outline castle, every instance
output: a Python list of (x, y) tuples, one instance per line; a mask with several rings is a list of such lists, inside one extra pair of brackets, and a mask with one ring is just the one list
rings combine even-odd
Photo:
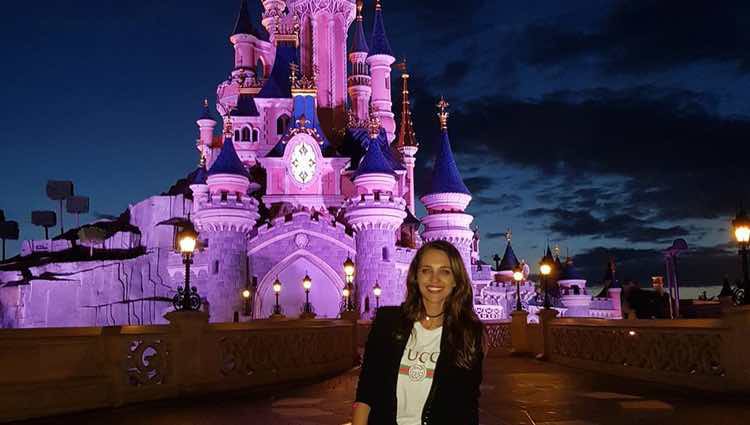
[[(483, 319), (506, 319), (515, 299), (512, 270), (520, 264), (509, 246), (497, 273), (479, 259), (479, 237), (466, 210), (472, 198), (459, 173), (450, 144), (448, 102), (438, 103), (439, 139), (431, 183), (420, 199), (428, 214), (417, 219), (414, 170), (419, 148), (410, 114), (409, 75), (403, 63), (400, 81), (392, 81), (395, 57), (387, 37), (383, 6), (376, 0), (371, 37), (366, 37), (363, 22), (364, 4), (350, 0), (263, 0), (262, 30), (251, 21), (247, 0), (243, 0), (230, 41), (234, 48), (234, 69), (217, 87), (215, 112), (206, 100), (197, 120), (199, 167), (165, 193), (134, 204), (117, 220), (86, 225), (105, 229), (105, 241), (84, 240), (75, 229), (57, 240), (24, 242), (21, 255), (0, 266), (2, 327), (89, 326), (164, 323), (163, 314), (172, 309), (171, 299), (185, 278), (181, 256), (175, 252), (175, 223), (191, 220), (199, 232), (201, 249), (195, 256), (190, 277), (214, 323), (271, 316), (275, 303), (274, 282), (282, 283), (278, 301), (286, 317), (299, 317), (306, 295), (301, 283), (306, 275), (312, 283), (308, 296), (318, 317), (339, 317), (347, 285), (343, 264), (348, 259), (355, 261), (353, 303), (363, 315), (371, 314), (376, 305), (398, 305), (404, 298), (406, 271), (417, 248), (429, 240), (448, 240), (458, 248), (473, 279), (478, 311)], [(570, 274), (579, 290), (564, 309), (573, 315), (617, 317), (620, 297), (593, 299), (585, 294), (585, 282)], [(521, 286), (523, 303), (533, 309), (534, 283), (526, 281)], [(394, 85), (401, 89), (400, 118), (397, 123), (391, 92)]]

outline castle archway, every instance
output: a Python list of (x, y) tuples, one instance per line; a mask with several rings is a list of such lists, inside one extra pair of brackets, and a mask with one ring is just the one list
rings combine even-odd
[(318, 318), (336, 318), (339, 312), (344, 282), (341, 276), (328, 264), (314, 254), (304, 249), (298, 249), (280, 261), (268, 271), (259, 283), (256, 301), (254, 307), (254, 316), (258, 318), (267, 318), (272, 314), (275, 301), (275, 296), (272, 286), (278, 276), (282, 284), (279, 301), (285, 316), (292, 318), (299, 316), (305, 299), (305, 292), (302, 286), (302, 280), (306, 274), (312, 278), (312, 286), (310, 292), (310, 301)]

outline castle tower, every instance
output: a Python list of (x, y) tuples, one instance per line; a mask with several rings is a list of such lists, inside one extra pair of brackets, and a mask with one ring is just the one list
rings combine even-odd
[(235, 53), (235, 70), (251, 70), (255, 73), (257, 61), (259, 57), (256, 51), (256, 45), (261, 36), (257, 28), (253, 26), (248, 9), (247, 0), (241, 0), (241, 5), (237, 20), (233, 31), (230, 40), (234, 47)]
[(330, 130), (344, 128), (346, 122), (347, 78), (347, 46), (348, 30), (355, 17), (355, 0), (288, 0), (289, 15), (287, 19), (299, 17), (301, 27), (300, 56), (303, 75), (318, 74), (317, 87), (317, 98), (320, 119), (324, 130), (330, 134)]
[(369, 48), (367, 44), (364, 32), (362, 11), (363, 7), (363, 0), (359, 0), (357, 4), (357, 16), (356, 20), (353, 39), (349, 55), (349, 60), (351, 64), (351, 74), (348, 78), (348, 90), (351, 101), (352, 111), (355, 117), (361, 121), (366, 121), (369, 116), (369, 110), (372, 91), (367, 58), (369, 54)]
[(204, 98), (203, 106), (201, 114), (196, 122), (199, 128), (198, 150), (200, 151), (202, 158), (207, 159), (205, 158), (211, 159), (211, 146), (213, 142), (213, 137), (214, 129), (217, 123), (217, 122), (212, 115), (209, 108), (208, 100)]
[(406, 65), (406, 60), (398, 65), (402, 72), (402, 105), (400, 130), (398, 139), (392, 145), (398, 153), (407, 171), (406, 175), (405, 190), (405, 198), (407, 202), (407, 206), (412, 215), (415, 213), (414, 171), (416, 159), (415, 156), (418, 150), (419, 145), (417, 141), (411, 116), (408, 83), (410, 77)]
[(367, 61), (370, 67), (370, 72), (372, 80), (372, 105), (375, 116), (380, 120), (387, 133), (389, 142), (394, 141), (396, 125), (392, 109), (391, 86), (391, 67), (395, 61), (389, 41), (386, 34), (382, 9), (381, 0), (376, 0), (376, 6), (370, 51)]
[(402, 302), (405, 287), (395, 267), (395, 262), (392, 257), (396, 241), (396, 233), (406, 216), (405, 200), (394, 195), (396, 188), (396, 173), (383, 154), (383, 149), (389, 148), (385, 132), (381, 130), (377, 118), (371, 117), (370, 140), (367, 151), (353, 177), (357, 195), (347, 200), (344, 205), (346, 221), (356, 230), (355, 238), (357, 254), (355, 260), (356, 265), (355, 284), (356, 301), (362, 311), (366, 296), (372, 298), (372, 289), (377, 282), (382, 289), (380, 305), (397, 305)]
[(464, 212), (472, 198), (461, 177), (453, 155), (450, 143), (447, 124), (449, 115), (447, 111), (448, 103), (443, 98), (438, 104), (441, 129), (440, 145), (433, 170), (430, 190), (420, 198), (427, 210), (428, 215), (422, 218), (422, 223), (424, 227), (422, 238), (426, 243), (435, 240), (445, 240), (453, 244), (463, 256), (467, 271), (471, 271), (471, 245), (474, 233), (470, 227), (474, 217)]
[(198, 190), (194, 190), (193, 217), (199, 231), (208, 241), (208, 286), (200, 291), (208, 300), (210, 317), (213, 322), (232, 322), (234, 311), (241, 311), (242, 303), (241, 291), (247, 284), (249, 273), (246, 251), (247, 234), (254, 226), (258, 218), (258, 202), (248, 194), (257, 189), (258, 185), (249, 181), (247, 172), (235, 151), (230, 130), (227, 124), (223, 146), (215, 162), (208, 171), (206, 180), (207, 190), (194, 184)]

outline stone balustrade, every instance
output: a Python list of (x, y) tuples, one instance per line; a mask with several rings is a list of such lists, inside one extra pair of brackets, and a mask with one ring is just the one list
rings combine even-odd
[(335, 320), (261, 320), (248, 323), (209, 324), (205, 313), (167, 313), (168, 325), (68, 328), (0, 329), (0, 422), (9, 421), (181, 396), (185, 395), (254, 388), (318, 379), (340, 373), (352, 367), (357, 359), (357, 328), (366, 333), (367, 327), (354, 327), (351, 321)]

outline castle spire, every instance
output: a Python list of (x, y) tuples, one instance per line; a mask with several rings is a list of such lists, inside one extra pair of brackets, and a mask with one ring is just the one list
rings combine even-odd
[(397, 65), (397, 68), (402, 71), (402, 106), (400, 131), (398, 139), (395, 147), (410, 146), (418, 147), (419, 145), (416, 140), (416, 136), (413, 127), (413, 122), (411, 116), (408, 83), (410, 76), (408, 72), (406, 58), (402, 62)]
[(376, 0), (375, 13), (372, 36), (372, 41), (370, 55), (383, 55), (394, 56), (386, 33), (382, 9), (382, 5), (380, 0)]
[(363, 25), (363, 0), (357, 0), (357, 15), (356, 17), (354, 35), (350, 53), (369, 53), (369, 47), (367, 43)]
[(231, 35), (244, 34), (248, 34), (260, 38), (260, 34), (256, 28), (252, 24), (247, 4), (247, 0), (241, 0), (240, 10), (235, 24), (235, 27)]
[(458, 193), (470, 195), (470, 192), (464, 183), (459, 172), (452, 150), (447, 129), (447, 122), (449, 114), (447, 111), (449, 105), (442, 96), (440, 101), (437, 105), (439, 109), (438, 117), (440, 118), (441, 132), (440, 146), (433, 170), (431, 187), (427, 194), (454, 193)]

